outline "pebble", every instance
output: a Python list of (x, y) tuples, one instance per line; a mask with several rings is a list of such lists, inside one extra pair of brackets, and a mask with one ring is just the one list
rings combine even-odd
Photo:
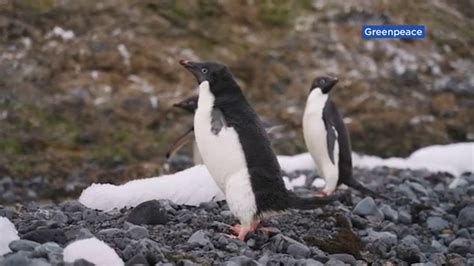
[(133, 239), (137, 239), (147, 238), (149, 237), (149, 233), (147, 228), (140, 226), (132, 226), (126, 231), (127, 236)]
[(130, 222), (134, 224), (141, 225), (143, 224), (150, 225), (166, 224), (168, 220), (167, 211), (163, 208), (158, 200), (152, 200), (141, 203), (132, 210), (127, 219)]
[(440, 217), (434, 216), (432, 216), (427, 219), (427, 226), (429, 230), (435, 233), (441, 232), (444, 229), (449, 227), (449, 223), (447, 221)]
[(473, 253), (474, 255), (474, 243), (471, 239), (461, 238), (457, 238), (449, 244), (448, 248), (449, 252), (456, 253), (464, 256), (468, 253)]
[(20, 240), (15, 240), (11, 242), (10, 241), (9, 248), (13, 251), (33, 251), (36, 247), (40, 246), (40, 244), (36, 242), (28, 240), (22, 239), (18, 239)]
[(376, 205), (375, 201), (371, 197), (367, 197), (358, 202), (353, 211), (353, 213), (362, 216), (366, 217), (370, 217), (371, 216), (376, 218), (381, 221), (384, 217), (384, 215), (379, 209)]
[(457, 220), (460, 226), (465, 227), (474, 227), (474, 206), (469, 206), (465, 207), (459, 212)]
[(393, 209), (390, 205), (385, 204), (384, 203), (380, 209), (384, 215), (384, 218), (388, 220), (396, 223), (398, 221), (399, 215), (397, 211)]
[(209, 245), (207, 244), (213, 245), (207, 236), (205, 231), (203, 230), (198, 230), (189, 238), (187, 242), (190, 243), (196, 243), (202, 246)]

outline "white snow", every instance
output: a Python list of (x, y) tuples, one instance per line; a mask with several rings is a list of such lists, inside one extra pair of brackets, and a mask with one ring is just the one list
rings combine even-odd
[(96, 238), (85, 239), (76, 241), (70, 244), (65, 248), (63, 253), (65, 262), (73, 263), (75, 261), (80, 259), (84, 259), (98, 266), (108, 266), (113, 265), (120, 266), (125, 264), (123, 262), (114, 250), (104, 242), (99, 240)]
[(65, 30), (62, 28), (56, 25), (50, 33), (48, 33), (47, 38), (49, 38), (52, 36), (57, 36), (61, 37), (64, 41), (68, 41), (74, 39), (75, 35), (73, 31), (71, 30)]
[(355, 166), (362, 168), (372, 168), (382, 166), (403, 169), (426, 169), (432, 172), (447, 172), (457, 177), (466, 172), (474, 173), (474, 143), (458, 143), (454, 144), (429, 146), (418, 150), (412, 153), (409, 157), (405, 158), (391, 157), (393, 158), (383, 159), (379, 157), (363, 155), (353, 154), (353, 161)]
[(178, 204), (183, 204), (196, 206), (203, 202), (207, 202), (213, 200), (223, 200), (225, 197), (212, 178), (204, 165), (198, 165), (191, 168), (170, 175), (134, 180), (122, 185), (102, 184), (93, 184), (82, 192), (79, 201), (89, 208), (107, 211), (114, 209), (114, 208), (133, 207), (145, 201), (156, 199), (168, 199)]
[(14, 225), (9, 219), (4, 217), (0, 217), (0, 256), (2, 256), (12, 251), (10, 250), (9, 246), (10, 242), (20, 239)]
[[(212, 178), (204, 165), (199, 165), (173, 174), (131, 181), (122, 185), (102, 184), (93, 184), (82, 192), (79, 201), (89, 208), (107, 211), (117, 208), (133, 207), (145, 201), (156, 199), (167, 199), (176, 203), (196, 206), (203, 202), (223, 200), (225, 197)], [(464, 172), (474, 172), (474, 143), (460, 143), (456, 144), (429, 146), (416, 151), (406, 158), (392, 158), (384, 159), (376, 156), (360, 155), (353, 152), (353, 162), (355, 167), (366, 168), (370, 169), (384, 166), (402, 169), (426, 169), (432, 172), (447, 172), (458, 178)], [(309, 153), (304, 153), (292, 156), (277, 156), (282, 168), (286, 172), (290, 172), (317, 169)], [(291, 180), (287, 177), (283, 177), (287, 190), (304, 184), (306, 176), (302, 175), (295, 179)], [(316, 179), (312, 185), (316, 187), (324, 187), (324, 180)], [(460, 184), (456, 178), (450, 187)]]

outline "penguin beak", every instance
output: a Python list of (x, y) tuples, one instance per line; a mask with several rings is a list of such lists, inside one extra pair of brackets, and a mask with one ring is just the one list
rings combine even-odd
[(202, 81), (202, 74), (200, 70), (199, 63), (191, 62), (192, 61), (182, 59), (178, 62), (184, 67), (190, 72), (191, 72), (198, 82), (199, 83), (203, 82)]
[(332, 79), (331, 77), (330, 83), (330, 87), (332, 87), (337, 84), (338, 80), (338, 78), (334, 77)]

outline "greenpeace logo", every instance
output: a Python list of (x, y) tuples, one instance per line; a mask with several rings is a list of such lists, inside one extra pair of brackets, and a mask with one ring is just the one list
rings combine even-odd
[(364, 39), (380, 38), (382, 39), (389, 38), (412, 39), (425, 39), (425, 25), (362, 25), (361, 36)]

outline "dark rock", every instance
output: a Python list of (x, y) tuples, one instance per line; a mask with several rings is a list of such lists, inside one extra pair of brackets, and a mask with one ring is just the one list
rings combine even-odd
[(230, 260), (223, 265), (229, 265), (227, 266), (234, 265), (251, 266), (255, 266), (259, 265), (258, 262), (248, 257), (244, 256), (238, 256), (228, 259)]
[(218, 208), (220, 206), (216, 203), (218, 202), (212, 201), (208, 201), (210, 202), (205, 202), (200, 204), (200, 208), (202, 208), (209, 211), (210, 210)]
[(80, 260), (75, 260), (73, 264), (71, 265), (76, 266), (95, 266), (95, 264), (88, 261), (84, 259), (78, 259)]
[(117, 238), (122, 237), (125, 235), (125, 231), (117, 228), (108, 228), (99, 231), (98, 234), (106, 237), (107, 238)]
[(75, 240), (87, 239), (90, 238), (95, 237), (90, 231), (89, 229), (85, 228), (81, 228), (78, 232), (76, 237)]
[(474, 225), (474, 206), (469, 206), (465, 207), (459, 212), (457, 222), (463, 227), (473, 227)]
[(192, 262), (194, 261), (188, 260), (180, 260), (177, 264), (177, 266), (195, 266), (199, 265), (199, 264)]
[(10, 241), (9, 248), (13, 251), (32, 251), (41, 244), (38, 243), (33, 241), (22, 239), (18, 239), (20, 240), (15, 240), (11, 242)]
[(448, 248), (449, 252), (454, 253), (456, 253), (464, 256), (468, 253), (473, 253), (474, 255), (474, 243), (472, 240), (464, 238), (457, 238), (449, 244)]
[(347, 266), (347, 264), (336, 258), (330, 258), (329, 261), (328, 261), (323, 265), (328, 266)]
[(62, 229), (37, 229), (39, 230), (32, 231), (22, 236), (23, 239), (31, 240), (42, 244), (48, 242), (55, 242), (60, 244), (63, 245), (67, 242), (67, 239), (65, 233)]
[(431, 245), (431, 247), (434, 251), (442, 253), (446, 253), (447, 249), (447, 247), (441, 243), (435, 240), (432, 240)]
[(449, 265), (466, 265), (466, 258), (456, 253), (448, 253), (446, 257), (446, 264)]
[(289, 245), (286, 252), (290, 255), (297, 259), (307, 258), (310, 254), (311, 252), (309, 248), (305, 245), (301, 243), (293, 243)]
[(456, 234), (458, 237), (470, 239), (471, 238), (471, 234), (470, 234), (468, 229), (464, 228), (463, 228), (459, 230), (458, 230)]
[(28, 257), (30, 253), (23, 251), (22, 251), (6, 256), (5, 260), (1, 261), (0, 262), (2, 266), (29, 266), (32, 264), (32, 260)]
[(375, 201), (371, 197), (367, 197), (365, 198), (359, 202), (358, 202), (353, 211), (353, 213), (359, 215), (367, 217), (371, 216), (375, 217), (379, 220), (383, 220), (384, 216), (384, 214), (380, 211), (376, 205)]
[(125, 266), (143, 265), (149, 265), (148, 260), (147, 262), (146, 256), (145, 258), (142, 254), (138, 254), (134, 256), (129, 260), (125, 263)]
[(127, 221), (137, 225), (144, 224), (153, 225), (162, 224), (166, 224), (168, 219), (166, 210), (163, 208), (158, 200), (150, 200), (152, 201), (147, 201), (140, 204), (134, 208), (128, 216)]
[(435, 233), (441, 232), (444, 229), (449, 228), (449, 224), (447, 221), (440, 217), (434, 216), (427, 218), (427, 226), (429, 230)]
[(154, 265), (156, 263), (164, 260), (164, 256), (161, 250), (160, 245), (156, 242), (147, 238), (146, 238), (131, 243), (131, 244), (127, 245), (123, 252), (123, 259), (127, 261), (131, 259), (134, 255), (140, 254), (146, 258), (149, 263)]
[(411, 263), (409, 264), (417, 263), (422, 261), (423, 255), (417, 245), (412, 244), (408, 244), (403, 242), (396, 247), (397, 257), (406, 262)]
[(83, 212), (86, 208), (84, 205), (77, 201), (68, 201), (61, 204), (60, 203), (61, 209), (62, 211), (70, 213), (77, 212)]
[(431, 253), (429, 260), (437, 265), (446, 265), (446, 258), (444, 254), (442, 253), (433, 253), (432, 255)]

